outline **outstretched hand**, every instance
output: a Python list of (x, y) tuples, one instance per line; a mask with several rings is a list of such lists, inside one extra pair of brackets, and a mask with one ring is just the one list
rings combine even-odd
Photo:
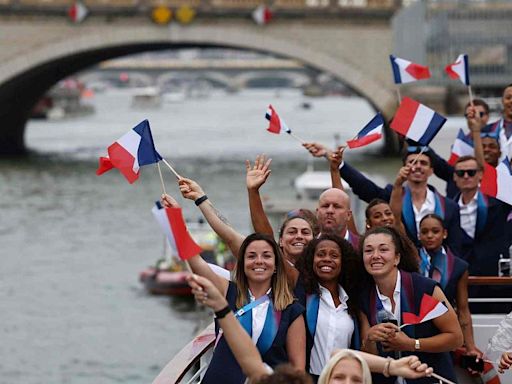
[(178, 202), (171, 196), (167, 194), (162, 194), (161, 197), (161, 201), (160, 199), (162, 206), (163, 206), (167, 208), (180, 208), (180, 206)]
[(344, 151), (346, 148), (346, 146), (340, 146), (333, 152), (327, 152), (327, 156), (330, 164), (331, 169), (338, 169), (340, 165), (343, 160), (343, 155)]
[(201, 276), (194, 274), (192, 274), (187, 277), (187, 281), (191, 288), (195, 298), (197, 301), (211, 308), (215, 311), (218, 311), (226, 307), (228, 303), (224, 297), (211, 281)]
[(474, 106), (469, 106), (467, 109), (466, 117), (468, 126), (471, 132), (480, 132), (484, 124), (483, 123), (480, 116), (479, 112), (477, 111), (476, 110)]
[(389, 372), (391, 376), (396, 376), (403, 377), (407, 379), (414, 379), (429, 376), (433, 373), (433, 369), (426, 364), (421, 362), (417, 356), (410, 356), (404, 357), (397, 360), (391, 360), (389, 368)]
[(320, 144), (315, 142), (314, 142), (309, 143), (307, 142), (302, 144), (314, 157), (325, 157), (328, 153), (329, 152), (326, 147)]
[(179, 184), (180, 191), (183, 197), (194, 201), (201, 197), (205, 194), (201, 187), (198, 183), (191, 179), (185, 178), (182, 177), (178, 182)]
[(246, 160), (246, 179), (247, 189), (252, 190), (258, 190), (264, 184), (271, 173), (270, 166), (272, 159), (270, 158), (267, 159), (265, 155), (257, 155), (254, 164), (251, 168), (250, 160)]

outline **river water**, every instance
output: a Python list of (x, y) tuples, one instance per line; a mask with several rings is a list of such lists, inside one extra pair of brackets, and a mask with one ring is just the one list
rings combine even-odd
[[(340, 133), (342, 141), (351, 138), (374, 114), (370, 106), (360, 98), (327, 97), (309, 100), (311, 109), (302, 108), (303, 96), (296, 90), (266, 91), (245, 91), (238, 94), (217, 93), (206, 99), (188, 99), (156, 109), (137, 110), (132, 105), (130, 92), (114, 90), (94, 97), (95, 114), (81, 118), (58, 121), (30, 121), (25, 140), (34, 153), (25, 160), (0, 160), (0, 250), (2, 266), (0, 270), (0, 383), (149, 383), (179, 349), (205, 324), (205, 312), (198, 312), (192, 302), (147, 295), (138, 281), (139, 271), (159, 258), (162, 252), (162, 237), (150, 213), (154, 201), (162, 192), (155, 166), (143, 167), (140, 180), (130, 186), (115, 169), (100, 177), (94, 176), (98, 156), (105, 154), (106, 147), (144, 118), (149, 118), (157, 149), (181, 174), (198, 180), (204, 187), (211, 199), (237, 229), (245, 233), (250, 231), (244, 179), (244, 161), (263, 151), (274, 159), (271, 178), (262, 193), (279, 197), (294, 196), (291, 181), (305, 169), (309, 154), (294, 139), (285, 134), (272, 135), (265, 131), (264, 111), (271, 102), (298, 137), (333, 144), (333, 134)], [(397, 170), (398, 161), (371, 156), (372, 149), (359, 151), (352, 159), (366, 170), (390, 176)], [(461, 119), (454, 119), (439, 136), (452, 139)], [(181, 200), (188, 218), (198, 218), (198, 211), (191, 202)], [(176, 195), (178, 190), (172, 175), (165, 169), (167, 191)], [(447, 156), (446, 143), (442, 148)]]

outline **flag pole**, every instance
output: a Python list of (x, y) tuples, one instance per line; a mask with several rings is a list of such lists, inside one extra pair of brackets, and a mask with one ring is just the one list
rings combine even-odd
[(293, 132), (287, 132), (289, 135), (298, 141), (302, 144), (304, 144), (306, 141), (292, 133)]
[(425, 145), (422, 149), (414, 159), (412, 163), (411, 162), (411, 167), (414, 166), (414, 165), (422, 154), (426, 151), (428, 147), (426, 146)]
[(160, 165), (158, 161), (156, 164), (157, 164), (158, 171), (161, 183), (162, 189), (164, 194), (166, 194), (166, 192), (163, 178)]
[(162, 159), (162, 160), (164, 163), (171, 171), (176, 177), (179, 181), (181, 178), (181, 177), (169, 163), (163, 158)]
[(474, 107), (473, 100), (473, 95), (471, 85), (468, 85), (469, 101), (469, 102), (472, 107)]
[(435, 373), (432, 373), (431, 377), (433, 377), (445, 383), (450, 384), (457, 384), (453, 382)]
[(398, 100), (398, 104), (401, 104), (402, 99), (400, 90), (398, 85), (397, 84), (396, 88)]

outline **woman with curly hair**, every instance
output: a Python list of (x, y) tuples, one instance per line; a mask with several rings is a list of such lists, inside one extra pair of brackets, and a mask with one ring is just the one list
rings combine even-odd
[[(362, 350), (383, 356), (397, 356), (414, 354), (430, 366), (439, 374), (450, 380), (456, 380), (452, 362), (448, 352), (462, 345), (463, 336), (454, 311), (443, 292), (436, 282), (418, 273), (418, 260), (409, 253), (404, 250), (403, 239), (399, 232), (393, 227), (376, 227), (367, 231), (361, 240), (361, 250), (365, 276), (365, 285), (361, 297), (361, 320)], [(425, 322), (400, 328), (404, 312), (416, 314), (420, 313), (420, 304), (425, 294), (445, 304), (448, 310), (440, 316)], [(397, 378), (374, 375), (374, 383), (395, 383)], [(424, 379), (407, 381), (407, 383), (427, 383)]]
[[(349, 242), (334, 234), (322, 234), (317, 238), (310, 241), (302, 256), (298, 259), (297, 266), (298, 274), (295, 278), (295, 294), (299, 300), (306, 308), (306, 364), (310, 374), (317, 379), (334, 349), (343, 348), (350, 348), (359, 349), (359, 328), (357, 320), (358, 307), (357, 302), (358, 293), (356, 287), (358, 280), (357, 272), (359, 268), (356, 254)], [(288, 269), (288, 273), (294, 273), (295, 269)]]

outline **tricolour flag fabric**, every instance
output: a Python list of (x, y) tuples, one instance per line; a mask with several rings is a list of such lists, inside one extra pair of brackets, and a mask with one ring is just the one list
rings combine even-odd
[(405, 97), (402, 101), (390, 125), (390, 127), (398, 133), (418, 143), (423, 146), (427, 146), (446, 122), (446, 118), (422, 104), (412, 99)]
[(271, 20), (273, 15), (269, 8), (265, 5), (264, 4), (260, 4), (252, 13), (252, 17), (255, 22), (260, 25), (262, 25), (266, 24)]
[(162, 231), (167, 238), (172, 249), (182, 260), (187, 260), (203, 251), (200, 246), (195, 243), (187, 229), (186, 225), (183, 218), (181, 208), (176, 208), (162, 207), (158, 201), (152, 211), (152, 212)]
[(80, 1), (76, 1), (69, 7), (68, 11), (68, 15), (71, 20), (75, 23), (79, 23), (83, 21), (86, 17), (88, 14), (88, 10), (86, 6)]
[(269, 125), (267, 129), (267, 130), (272, 133), (279, 134), (283, 128), (287, 133), (291, 134), (291, 129), (287, 126), (283, 119), (280, 118), (272, 106), (270, 104), (265, 115), (265, 118), (269, 121)]
[(451, 154), (448, 163), (453, 166), (459, 157), (466, 156), (474, 156), (474, 144), (472, 139), (465, 135), (462, 129), (460, 129), (454, 143), (451, 149)]
[(431, 77), (430, 72), (428, 67), (417, 64), (407, 60), (390, 55), (390, 59), (394, 77), (395, 84), (399, 84), (413, 82), (418, 80), (427, 79)]
[(434, 319), (442, 315), (448, 311), (448, 308), (442, 303), (433, 297), (427, 294), (423, 294), (420, 304), (420, 310), (418, 315), (408, 312), (403, 312), (402, 317), (403, 322), (402, 326), (418, 324)]
[(460, 54), (454, 63), (450, 64), (445, 67), (445, 71), (451, 79), (458, 79), (467, 86), (471, 85), (470, 84), (469, 71), (469, 60), (467, 54)]
[(481, 192), (489, 196), (494, 197), (508, 204), (512, 204), (512, 170), (508, 156), (503, 161), (499, 163), (497, 167), (495, 168), (486, 163), (484, 166), (484, 172), (480, 187)]
[(375, 141), (381, 139), (384, 125), (384, 120), (380, 112), (356, 135), (358, 136), (354, 139), (346, 141), (349, 148), (355, 148), (365, 146)]
[(115, 167), (123, 174), (130, 184), (136, 181), (139, 177), (139, 170), (141, 166), (159, 162), (162, 158), (158, 153), (155, 148), (148, 120), (144, 120), (123, 136), (107, 148), (108, 157), (100, 157), (99, 167), (95, 174), (100, 175)]

